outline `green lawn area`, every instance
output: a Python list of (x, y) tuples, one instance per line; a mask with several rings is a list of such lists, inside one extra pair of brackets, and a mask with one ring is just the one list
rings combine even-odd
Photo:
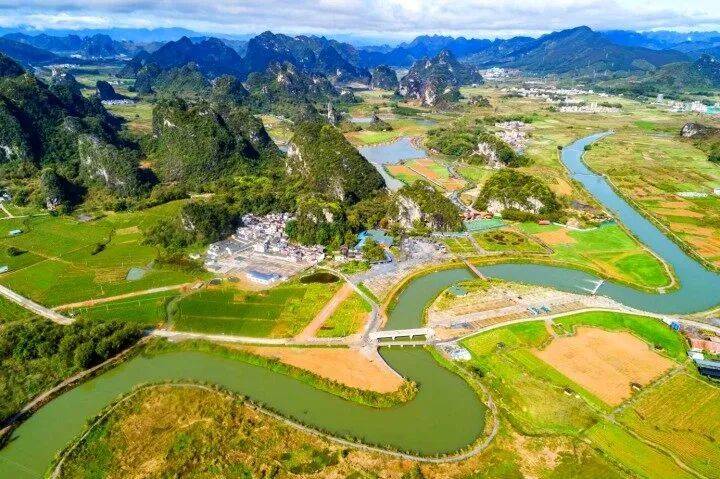
[(603, 421), (588, 431), (585, 435), (593, 444), (597, 448), (617, 461), (627, 470), (631, 477), (643, 477), (651, 479), (688, 479), (696, 477), (677, 466), (672, 459), (632, 436), (620, 427), (607, 422)]
[(545, 253), (546, 249), (543, 246), (527, 236), (513, 231), (499, 229), (486, 232), (473, 233), (473, 237), (483, 249), (490, 251), (516, 252), (529, 253)]
[[(0, 275), (0, 283), (44, 305), (51, 306), (116, 295), (163, 286), (186, 283), (209, 276), (201, 272), (191, 273), (152, 264), (157, 254), (155, 248), (142, 244), (142, 229), (154, 223), (160, 218), (175, 214), (184, 202), (178, 201), (143, 211), (111, 214), (93, 221), (82, 223), (71, 217), (40, 216), (29, 218), (1, 221), (0, 226), (0, 265), (7, 265), (11, 268), (7, 273)], [(126, 275), (131, 268), (142, 268), (147, 270), (143, 278), (133, 281), (126, 281)], [(7, 249), (11, 246), (25, 252), (18, 256), (10, 256)], [(23, 229), (23, 234), (10, 238), (7, 233), (10, 229)], [(103, 250), (94, 254), (97, 245), (105, 245)]]
[[(668, 286), (670, 281), (664, 266), (659, 260), (635, 240), (618, 224), (605, 224), (597, 228), (586, 230), (566, 230), (565, 240), (545, 241), (555, 252), (553, 258), (583, 267), (590, 267), (613, 279), (618, 279), (652, 288)], [(558, 232), (563, 227), (555, 225), (539, 225), (535, 223), (523, 223), (518, 225), (524, 233), (542, 238), (544, 233)]]
[(494, 170), (483, 166), (475, 165), (464, 165), (457, 167), (458, 173), (468, 180), (474, 183), (479, 186), (482, 186), (489, 177), (490, 177)]
[(145, 295), (132, 298), (123, 299), (94, 306), (75, 309), (67, 312), (73, 314), (76, 318), (105, 320), (110, 319), (118, 319), (130, 322), (135, 322), (147, 326), (155, 326), (166, 321), (166, 306), (171, 299), (178, 296), (178, 292), (171, 291)]
[(371, 310), (371, 306), (356, 293), (354, 293), (342, 303), (340, 305), (317, 333), (317, 337), (339, 337), (348, 336), (359, 332), (362, 328)]
[[(622, 424), (609, 423), (603, 416), (610, 408), (533, 354), (532, 349), (543, 347), (550, 338), (543, 322), (527, 322), (492, 330), (466, 339), (461, 343), (474, 355), (468, 366), (489, 389), (502, 414), (517, 431), (529, 436), (556, 435), (576, 437), (588, 443), (604, 458), (615, 464), (626, 473), (624, 477), (672, 478), (694, 477), (677, 466), (670, 456), (647, 445), (632, 435), (626, 428), (671, 450), (686, 463), (708, 477), (717, 477), (720, 466), (720, 388), (689, 373), (682, 373), (656, 385), (652, 385), (615, 418)], [(609, 312), (578, 313), (555, 321), (560, 332), (566, 334), (579, 325), (632, 332), (649, 343), (661, 345), (664, 353), (681, 362), (685, 357), (685, 344), (681, 336), (653, 318)], [(563, 468), (557, 468), (549, 477), (617, 477), (613, 474), (561, 475)], [(571, 461), (567, 465), (569, 472), (578, 466)]]
[(188, 295), (176, 303), (172, 315), (172, 322), (175, 329), (181, 331), (229, 334), (258, 337), (290, 337), (300, 332), (315, 316), (340, 287), (340, 282), (326, 284), (293, 282), (260, 292), (248, 292), (230, 288), (204, 290)]

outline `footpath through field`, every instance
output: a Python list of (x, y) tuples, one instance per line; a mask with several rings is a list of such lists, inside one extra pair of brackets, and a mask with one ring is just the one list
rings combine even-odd
[(171, 291), (193, 286), (195, 283), (184, 283), (182, 284), (159, 287), (141, 291), (137, 291), (114, 296), (88, 300), (79, 302), (66, 304), (54, 307), (54, 311), (60, 311), (77, 308), (85, 307), (89, 307), (114, 301), (157, 293)]
[(299, 340), (313, 338), (324, 324), (332, 315), (340, 305), (344, 301), (353, 293), (353, 288), (346, 282), (325, 305), (317, 314), (313, 320), (295, 337)]

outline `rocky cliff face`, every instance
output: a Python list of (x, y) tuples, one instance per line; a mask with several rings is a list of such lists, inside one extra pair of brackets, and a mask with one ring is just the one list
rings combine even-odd
[(419, 101), (426, 106), (438, 106), (456, 101), (461, 98), (457, 86), (468, 84), (479, 84), (483, 82), (482, 76), (473, 67), (459, 63), (449, 51), (444, 50), (433, 59), (426, 59), (416, 62), (405, 77), (401, 80), (399, 92), (407, 98)]
[(713, 136), (720, 135), (720, 129), (713, 127), (697, 123), (691, 122), (684, 124), (681, 130), (681, 135), (683, 138), (694, 139), (699, 139), (708, 138)]

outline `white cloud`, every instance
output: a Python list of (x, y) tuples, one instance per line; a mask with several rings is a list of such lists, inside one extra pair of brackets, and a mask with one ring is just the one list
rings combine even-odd
[(222, 2), (171, 0), (24, 0), (19, 7), (17, 0), (0, 0), (0, 26), (28, 25), (39, 29), (48, 28), (166, 27), (179, 26), (205, 32), (248, 33), (270, 30), (292, 33), (350, 33), (382, 37), (409, 37), (421, 33), (442, 33), (480, 37), (506, 37), (518, 34), (536, 34), (585, 24), (597, 29), (625, 28), (630, 29), (652, 29), (703, 30), (720, 28), (720, 11), (715, 0), (695, 0), (686, 4), (675, 0), (412, 0), (229, 0)]

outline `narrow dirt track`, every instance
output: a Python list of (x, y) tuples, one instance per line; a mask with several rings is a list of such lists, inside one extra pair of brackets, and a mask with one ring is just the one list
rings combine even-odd
[(325, 322), (332, 315), (342, 302), (346, 300), (353, 292), (353, 288), (346, 282), (325, 305), (319, 313), (315, 317), (296, 337), (296, 339), (306, 339), (313, 338)]

